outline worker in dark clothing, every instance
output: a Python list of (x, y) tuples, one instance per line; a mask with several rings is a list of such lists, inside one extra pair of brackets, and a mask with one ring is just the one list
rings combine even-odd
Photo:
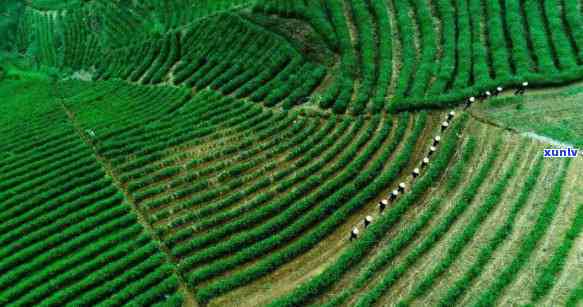
[(473, 97), (470, 97), (466, 103), (465, 109), (469, 108), (476, 100), (475, 97), (471, 96)]
[(441, 131), (443, 132), (449, 127), (449, 123), (447, 122), (443, 122), (441, 125)]
[(515, 95), (522, 95), (526, 92), (527, 86), (528, 88), (529, 83), (525, 81), (525, 82), (522, 83), (520, 87), (516, 90)]
[(364, 227), (366, 228), (373, 222), (373, 218), (369, 215), (365, 217), (364, 222)]
[(380, 214), (384, 214), (383, 213), (386, 208), (388, 204), (388, 201), (386, 199), (382, 199), (379, 203), (379, 210)]
[(450, 111), (447, 116), (447, 121), (451, 121), (454, 117), (455, 116), (455, 112), (454, 111)]
[(437, 148), (433, 146), (431, 146), (429, 150), (428, 157), (430, 157), (436, 152)]
[(494, 90), (493, 96), (497, 96), (501, 94), (503, 91), (503, 87), (499, 86), (498, 86), (495, 91)]
[(406, 185), (405, 183), (401, 182), (398, 187), (398, 192), (403, 193), (405, 191)]
[(349, 240), (352, 241), (356, 239), (358, 239), (359, 232), (357, 227), (353, 227), (352, 231), (351, 231)]
[(413, 180), (414, 179), (415, 179), (420, 175), (420, 171), (419, 168), (415, 168), (412, 173)]
[(389, 197), (389, 200), (392, 202), (394, 202), (398, 196), (399, 193), (398, 190), (394, 190), (390, 193)]
[(479, 96), (480, 100), (484, 100), (489, 98), (493, 95), (492, 94), (491, 92), (487, 90), (488, 91), (486, 91), (482, 94)]
[(435, 146), (439, 145), (440, 141), (441, 141), (441, 137), (439, 136), (435, 136), (433, 139), (433, 146)]
[(427, 158), (428, 157), (424, 158), (421, 165), (423, 169), (424, 168), (427, 167), (429, 163), (429, 159)]

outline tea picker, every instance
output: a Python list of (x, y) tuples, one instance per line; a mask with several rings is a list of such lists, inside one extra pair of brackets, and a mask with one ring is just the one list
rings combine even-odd
[(529, 83), (525, 81), (525, 82), (522, 83), (520, 87), (516, 90), (515, 95), (522, 95), (526, 92), (527, 86), (528, 88)]
[(431, 146), (428, 154), (428, 157), (431, 157), (436, 151), (437, 150), (436, 147), (432, 146)]
[(429, 163), (429, 159), (427, 157), (422, 160), (422, 165), (421, 163), (422, 168), (423, 168), (427, 167)]
[(415, 168), (412, 173), (413, 180), (414, 179), (415, 179), (420, 175), (420, 171), (419, 168)]
[(390, 193), (389, 198), (389, 200), (392, 202), (394, 202), (398, 196), (399, 194), (398, 190), (394, 190)]
[(480, 99), (483, 100), (490, 98), (492, 95), (492, 93), (491, 92), (487, 90), (488, 91), (484, 92), (481, 96), (480, 94)]
[(379, 213), (382, 214), (386, 208), (388, 204), (388, 203), (387, 199), (382, 199), (379, 203)]
[(398, 192), (403, 193), (405, 192), (406, 184), (402, 182), (401, 182), (398, 187)]
[(365, 217), (364, 222), (364, 227), (367, 228), (373, 221), (373, 220), (372, 216), (369, 215)]
[(449, 123), (447, 122), (443, 122), (441, 125), (441, 131), (443, 132), (449, 127)]
[(353, 227), (352, 231), (351, 231), (349, 240), (352, 241), (356, 239), (358, 239), (359, 231), (357, 227)]
[(465, 109), (469, 108), (476, 100), (474, 96), (473, 96), (471, 97), (470, 97), (466, 103)]

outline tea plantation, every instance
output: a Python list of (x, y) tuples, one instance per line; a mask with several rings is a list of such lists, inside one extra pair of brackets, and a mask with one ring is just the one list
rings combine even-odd
[[(0, 306), (516, 306), (580, 306), (583, 299), (583, 4), (576, 0), (227, 0), (61, 1), (31, 0), (22, 2), (8, 1), (0, 25), (8, 34), (0, 50)], [(544, 158), (545, 148), (568, 148), (578, 151), (577, 157)]]

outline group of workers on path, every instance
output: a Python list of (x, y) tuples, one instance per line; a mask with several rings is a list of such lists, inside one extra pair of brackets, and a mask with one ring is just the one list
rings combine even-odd
[[(423, 158), (420, 168), (415, 168), (411, 175), (413, 181), (420, 176), (422, 170), (426, 168), (429, 164), (431, 156), (436, 152), (442, 138), (438, 135), (433, 138), (432, 144), (430, 147), (427, 156)], [(399, 195), (404, 193), (407, 187), (405, 183), (401, 182), (396, 189), (389, 193), (388, 197), (383, 199), (378, 203), (380, 216), (390, 203), (394, 203), (397, 199)], [(487, 91), (477, 97), (481, 101), (499, 95), (504, 91), (503, 87), (499, 86), (493, 91)], [(445, 132), (450, 125), (456, 113), (452, 111), (447, 114), (446, 120), (441, 123), (441, 133)], [(529, 83), (525, 81), (521, 85), (515, 92), (514, 95), (522, 95), (525, 93)], [(359, 234), (359, 230), (357, 226), (354, 226), (351, 231), (349, 239), (351, 241), (358, 239)], [(364, 227), (365, 229), (371, 225), (373, 221), (373, 216), (367, 215), (364, 220)], [(466, 101), (465, 109), (469, 108), (476, 101), (476, 97), (472, 96)]]
[[(503, 92), (504, 88), (500, 86), (499, 86), (494, 90), (492, 91), (488, 90), (481, 94), (477, 97), (473, 96), (469, 97), (465, 104), (465, 108), (463, 109), (467, 109), (474, 103), (478, 100), (482, 101), (486, 99), (500, 95)], [(513, 95), (524, 95), (529, 85), (530, 84), (526, 81), (525, 81), (521, 83), (521, 84), (516, 90)]]
[[(414, 169), (411, 174), (413, 181), (420, 176), (422, 170), (426, 168), (429, 164), (431, 156), (436, 152), (442, 138), (438, 135), (432, 139), (432, 143), (427, 154), (423, 159), (420, 166)], [(382, 215), (389, 204), (395, 202), (400, 195), (404, 194), (407, 188), (407, 184), (405, 182), (401, 182), (393, 191), (389, 193), (388, 197), (381, 200), (378, 205), (380, 215)], [(447, 114), (447, 118), (441, 125), (441, 132), (443, 133), (449, 126), (456, 114), (453, 110)], [(349, 239), (351, 242), (359, 237), (359, 230), (357, 226), (354, 226), (351, 231)], [(364, 228), (366, 229), (373, 221), (373, 216), (367, 215), (364, 220)]]

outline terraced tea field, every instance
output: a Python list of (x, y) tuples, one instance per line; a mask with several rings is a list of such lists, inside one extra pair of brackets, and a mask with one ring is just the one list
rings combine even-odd
[(583, 8), (579, 0), (478, 0), (200, 1), (32, 1), (19, 10), (17, 40), (11, 55), (0, 64), (0, 306), (566, 306), (580, 306), (583, 296), (583, 154), (573, 158), (543, 158), (544, 149), (568, 147), (582, 151)]

